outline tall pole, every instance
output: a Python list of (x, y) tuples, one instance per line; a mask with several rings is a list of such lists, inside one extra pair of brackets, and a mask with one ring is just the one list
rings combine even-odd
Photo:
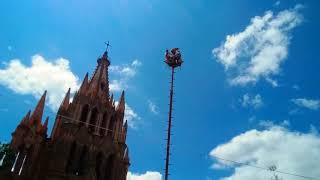
[(169, 113), (168, 121), (167, 138), (166, 155), (165, 173), (165, 180), (168, 180), (169, 173), (169, 169), (170, 151), (171, 133), (172, 116), (173, 98), (174, 79), (174, 68), (176, 68), (172, 66), (171, 69), (171, 74), (170, 91), (170, 96)]
[(173, 48), (170, 53), (167, 49), (166, 52), (165, 58), (165, 62), (170, 68), (171, 66), (171, 73), (170, 90), (170, 94), (169, 113), (168, 119), (167, 136), (166, 154), (165, 165), (165, 180), (168, 180), (169, 173), (170, 157), (171, 137), (172, 117), (173, 104), (174, 86), (174, 80), (175, 68), (181, 66), (182, 62), (183, 63), (179, 49), (180, 48)]

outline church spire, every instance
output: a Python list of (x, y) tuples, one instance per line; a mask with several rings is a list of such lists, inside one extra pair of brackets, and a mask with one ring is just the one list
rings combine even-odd
[(30, 109), (24, 118), (23, 118), (22, 122), (24, 122), (24, 123), (28, 121), (30, 119), (31, 111)]
[(59, 109), (67, 109), (69, 105), (70, 95), (70, 90), (72, 89), (69, 88), (66, 94), (64, 99), (61, 104)]
[(48, 126), (49, 117), (48, 115), (43, 125), (43, 128), (47, 128)]
[(97, 60), (98, 64), (94, 73), (90, 81), (89, 85), (89, 89), (88, 91), (92, 97), (94, 97), (98, 96), (99, 98), (107, 100), (109, 97), (109, 89), (108, 72), (108, 68), (110, 64), (109, 58), (108, 55), (108, 48), (104, 53), (102, 57)]
[(125, 109), (125, 96), (124, 91), (122, 91), (119, 103), (118, 104), (116, 111), (121, 112), (119, 113), (124, 113)]
[(85, 77), (80, 87), (79, 92), (81, 94), (86, 94), (87, 92), (88, 87), (89, 83), (88, 78), (88, 73), (86, 73)]
[(48, 125), (49, 117), (48, 115), (42, 127), (42, 131), (43, 133), (47, 133)]
[(41, 122), (42, 117), (45, 104), (45, 102), (47, 91), (44, 92), (44, 93), (38, 102), (38, 103), (30, 119), (31, 119), (31, 124), (40, 124)]

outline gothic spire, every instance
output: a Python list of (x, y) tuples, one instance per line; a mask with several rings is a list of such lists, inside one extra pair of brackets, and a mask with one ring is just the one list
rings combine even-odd
[(124, 113), (125, 109), (125, 97), (124, 92), (123, 90), (121, 94), (120, 101), (119, 102), (116, 110), (119, 112)]
[(110, 64), (110, 62), (108, 56), (108, 52), (106, 49), (106, 51), (101, 58), (98, 59), (98, 64), (94, 73), (90, 81), (89, 86), (89, 92), (93, 97), (97, 96), (100, 98), (105, 99), (109, 98), (109, 90), (108, 71), (108, 67)]
[(30, 118), (31, 110), (29, 110), (27, 114), (26, 113), (25, 118), (24, 116), (20, 123), (21, 124), (22, 123), (26, 123)]
[(128, 123), (126, 119), (124, 126), (123, 127), (123, 132), (122, 130), (123, 135), (122, 133), (123, 141), (124, 143), (126, 140), (127, 131), (128, 127)]
[(32, 114), (31, 119), (30, 117), (31, 121), (31, 124), (40, 124), (41, 122), (42, 117), (45, 104), (46, 95), (47, 91), (44, 92), (44, 93), (38, 102), (38, 103), (35, 109)]
[(43, 125), (43, 128), (47, 128), (48, 126), (49, 117), (48, 115)]
[(47, 132), (47, 129), (49, 117), (47, 116), (45, 121), (43, 125), (41, 123), (37, 124), (37, 129), (36, 129), (38, 133), (43, 134)]
[(42, 127), (42, 132), (45, 133), (47, 132), (48, 126), (49, 117), (48, 115)]
[(69, 88), (66, 94), (64, 99), (61, 104), (59, 109), (67, 109), (69, 105), (70, 95), (70, 90), (72, 89)]
[(87, 72), (82, 83), (80, 87), (79, 92), (81, 94), (86, 94), (87, 92), (89, 83), (88, 78), (88, 74)]

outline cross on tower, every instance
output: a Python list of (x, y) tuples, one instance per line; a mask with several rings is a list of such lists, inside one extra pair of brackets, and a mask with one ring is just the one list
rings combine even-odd
[(106, 47), (107, 45), (106, 51), (108, 51), (108, 48), (111, 47), (112, 47), (109, 42), (110, 41), (106, 42), (105, 41)]
[(107, 58), (108, 56), (108, 48), (111, 47), (111, 46), (109, 42), (108, 40), (108, 42), (104, 42), (106, 45), (107, 46), (105, 51), (103, 55), (103, 57)]

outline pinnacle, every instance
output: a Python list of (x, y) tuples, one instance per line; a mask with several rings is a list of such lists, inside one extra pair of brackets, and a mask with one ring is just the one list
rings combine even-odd
[(47, 128), (48, 126), (49, 117), (48, 115), (43, 125), (43, 128)]
[(89, 82), (88, 81), (88, 74), (87, 72), (82, 83), (79, 90), (81, 94), (82, 93), (86, 93)]
[(125, 98), (124, 91), (122, 91), (119, 103), (117, 107), (117, 111), (124, 112), (125, 110)]
[(28, 112), (22, 120), (21, 123), (26, 123), (30, 118), (31, 110), (28, 111)]
[(45, 104), (45, 102), (47, 91), (45, 90), (44, 94), (43, 94), (38, 102), (38, 103), (33, 113), (32, 112), (31, 120), (31, 124), (36, 124), (34, 123), (38, 124), (42, 122), (41, 121), (42, 117)]
[(68, 108), (69, 104), (70, 94), (71, 89), (69, 88), (61, 105), (60, 108), (64, 108), (64, 109)]

